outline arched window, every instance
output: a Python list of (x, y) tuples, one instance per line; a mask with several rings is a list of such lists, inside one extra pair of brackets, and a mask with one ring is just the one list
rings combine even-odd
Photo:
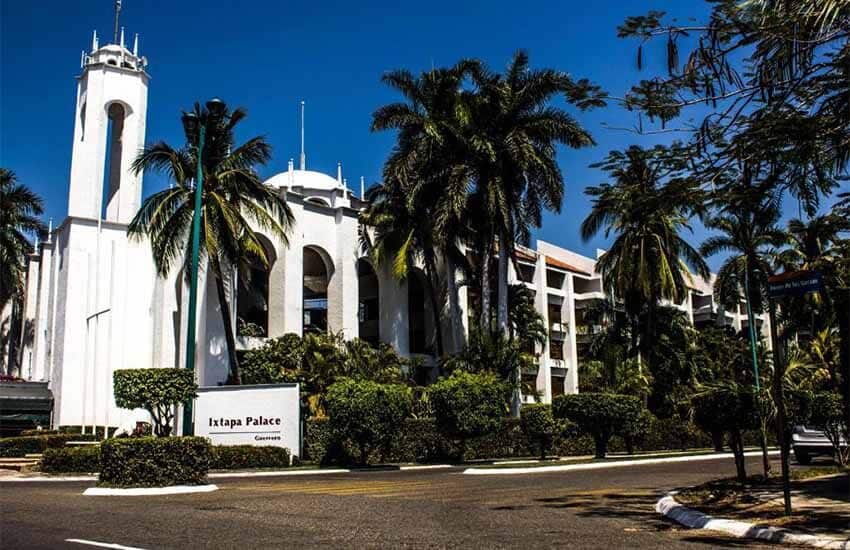
[(434, 337), (432, 315), (430, 311), (427, 287), (424, 274), (418, 270), (414, 270), (407, 279), (408, 293), (409, 348), (411, 353), (420, 354), (428, 354), (433, 352), (433, 343)]
[(247, 268), (240, 273), (237, 295), (237, 331), (240, 336), (247, 336), (264, 337), (268, 336), (269, 320), (269, 276), (271, 268), (276, 260), (274, 249), (270, 242), (260, 235), (268, 265), (264, 265), (260, 258), (252, 258)]
[(310, 203), (322, 206), (329, 207), (330, 205), (326, 199), (319, 197), (311, 197), (307, 199), (306, 199), (308, 203)]
[(366, 259), (359, 259), (357, 263), (358, 285), (358, 307), (359, 337), (374, 345), (378, 344), (380, 340), (379, 325), (379, 285), (378, 278), (371, 264)]
[(118, 219), (118, 201), (114, 200), (120, 187), (122, 158), (123, 153), (122, 138), (126, 113), (122, 104), (116, 102), (109, 105), (108, 110), (108, 123), (106, 140), (107, 146), (105, 158), (103, 198), (101, 215), (103, 219), (114, 221)]
[(325, 255), (314, 247), (308, 246), (303, 249), (303, 332), (323, 332), (328, 330), (328, 288), (332, 266), (327, 265)]

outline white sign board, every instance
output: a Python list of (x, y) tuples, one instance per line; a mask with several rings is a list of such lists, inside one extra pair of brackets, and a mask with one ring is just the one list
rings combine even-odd
[(194, 432), (196, 436), (207, 437), (216, 445), (246, 445), (287, 447), (294, 456), (300, 454), (300, 404), (298, 384), (276, 384), (272, 385), (200, 387), (194, 406)]

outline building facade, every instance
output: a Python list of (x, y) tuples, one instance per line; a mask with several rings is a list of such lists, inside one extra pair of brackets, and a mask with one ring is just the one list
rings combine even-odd
[[(128, 225), (142, 203), (142, 174), (130, 170), (134, 155), (144, 146), (148, 87), (147, 60), (124, 44), (123, 31), (119, 43), (100, 46), (95, 35), (90, 52), (83, 53), (78, 81), (67, 218), (47, 235), (30, 258), (21, 334), (17, 350), (22, 378), (48, 382), (55, 399), (53, 424), (67, 426), (126, 425), (136, 413), (116, 408), (112, 391), (112, 372), (127, 368), (180, 367), (185, 364), (187, 287), (179, 269), (165, 277), (157, 277), (148, 241), (128, 236)], [(314, 330), (327, 330), (391, 345), (403, 356), (420, 356), (432, 366), (435, 328), (423, 274), (416, 270), (404, 282), (394, 279), (386, 266), (374, 266), (361, 250), (359, 213), (367, 204), (349, 188), (339, 165), (335, 177), (307, 169), (303, 154), (298, 169), (290, 159), (287, 168), (264, 182), (286, 200), (295, 218), (286, 243), (264, 235), (269, 267), (254, 266), (249, 284), (234, 275), (229, 288), (238, 351), (260, 346), (268, 338)], [(550, 333), (536, 371), (523, 374), (548, 402), (555, 395), (578, 391), (578, 366), (586, 355), (590, 336), (601, 328), (586, 321), (583, 310), (606, 294), (594, 260), (540, 240), (534, 249), (519, 250), (516, 265), (510, 267), (510, 282), (529, 286)], [(198, 383), (204, 387), (224, 383), (228, 373), (224, 327), (215, 288), (202, 269), (199, 284), (196, 363)], [(694, 323), (730, 324), (741, 330), (745, 315), (722, 312), (713, 301), (710, 281), (697, 281), (683, 304), (677, 304)], [(447, 311), (443, 337), (448, 352), (460, 350), (466, 340), (468, 305), (467, 288), (460, 286), (458, 311)]]

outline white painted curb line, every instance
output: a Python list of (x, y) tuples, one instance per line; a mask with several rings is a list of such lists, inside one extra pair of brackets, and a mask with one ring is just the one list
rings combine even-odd
[(435, 465), (423, 465), (401, 466), (400, 465), (399, 470), (406, 471), (425, 470), (442, 469), (446, 469), (454, 467), (449, 464), (437, 464)]
[(801, 545), (830, 550), (845, 550), (850, 549), (850, 539), (842, 541), (829, 538), (797, 533), (784, 529), (772, 527), (760, 527), (750, 523), (740, 521), (717, 518), (686, 507), (677, 502), (670, 494), (657, 501), (655, 509), (664, 516), (689, 528), (710, 530), (722, 532), (738, 538), (745, 538), (794, 545)]
[(208, 485), (186, 486), (179, 486), (143, 488), (116, 488), (94, 487), (86, 489), (82, 494), (86, 496), (154, 496), (211, 492), (219, 489), (215, 484), (206, 484)]
[[(472, 475), (508, 475), (561, 472), (590, 470), (611, 468), (684, 462), (734, 458), (732, 453), (718, 453), (709, 455), (698, 455), (662, 458), (603, 462), (596, 462), (584, 464), (556, 465), (550, 466), (515, 468), (469, 468), (463, 471), (463, 474)], [(761, 451), (756, 451), (743, 454), (746, 456), (761, 456)], [(778, 455), (779, 451), (772, 451), (767, 454)]]
[(262, 477), (292, 476), (305, 475), (321, 475), (328, 474), (351, 473), (350, 469), (306, 469), (302, 470), (291, 470), (269, 471), (247, 472), (223, 472), (209, 473), (208, 478), (239, 478)]

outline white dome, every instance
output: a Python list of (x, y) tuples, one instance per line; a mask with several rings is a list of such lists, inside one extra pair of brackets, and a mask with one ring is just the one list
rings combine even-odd
[(330, 191), (344, 187), (334, 178), (326, 174), (320, 172), (305, 170), (294, 170), (291, 172), (282, 172), (275, 175), (265, 181), (265, 185), (277, 187), (302, 187), (306, 190), (317, 190)]

